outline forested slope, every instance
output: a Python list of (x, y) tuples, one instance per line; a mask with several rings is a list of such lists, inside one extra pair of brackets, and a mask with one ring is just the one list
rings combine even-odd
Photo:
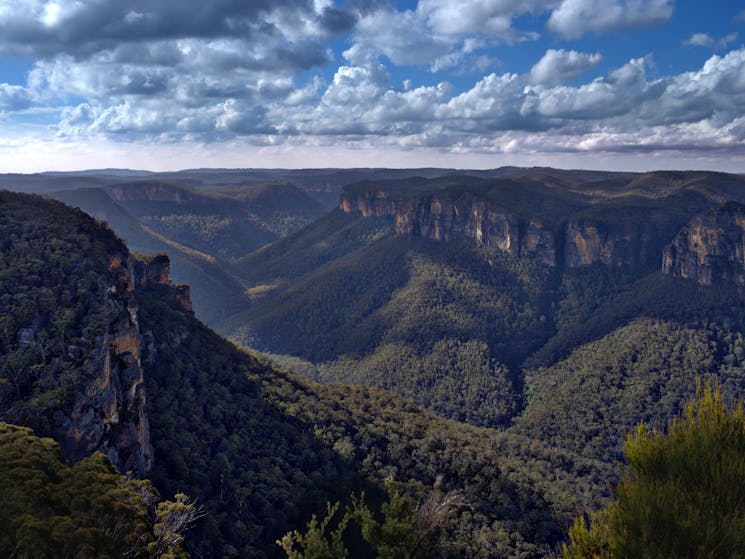
[[(380, 500), (384, 480), (390, 477), (413, 503), (425, 499), (434, 486), (462, 493), (466, 503), (444, 528), (444, 557), (543, 557), (563, 538), (563, 528), (578, 507), (602, 502), (611, 470), (600, 462), (550, 448), (517, 435), (507, 435), (442, 419), (391, 393), (376, 389), (316, 385), (270, 367), (221, 338), (194, 318), (182, 287), (173, 285), (164, 274), (166, 258), (135, 258), (110, 230), (78, 211), (39, 197), (2, 193), (0, 220), (3, 233), (2, 288), (3, 344), (0, 356), (3, 397), (0, 419), (28, 425), (61, 441), (66, 458), (119, 484), (108, 461), (150, 479), (165, 497), (185, 491), (208, 513), (187, 536), (186, 547), (194, 557), (275, 557), (281, 553), (274, 541), (290, 530), (301, 527), (330, 500), (347, 500), (365, 490), (374, 503)], [(4, 505), (11, 511), (33, 498), (29, 488), (19, 487)], [(56, 535), (44, 533), (38, 545), (54, 545)], [(60, 506), (73, 506), (72, 495), (62, 490)], [(38, 464), (18, 467), (34, 478)], [(26, 367), (15, 366), (23, 354), (33, 359)], [(97, 481), (86, 488), (99, 498)], [(88, 456), (100, 450), (108, 455), (90, 460)], [(117, 498), (126, 499), (126, 482)], [(84, 516), (74, 522), (95, 522)]]

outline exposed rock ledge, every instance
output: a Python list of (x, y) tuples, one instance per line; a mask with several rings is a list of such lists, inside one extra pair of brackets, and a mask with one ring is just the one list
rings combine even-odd
[(427, 194), (407, 196), (381, 189), (371, 189), (366, 191), (342, 192), (340, 207), (346, 213), (360, 212), (364, 217), (394, 217), (396, 233), (447, 241), (458, 239), (471, 239), (479, 246), (496, 247), (516, 257), (532, 258), (550, 267), (562, 265), (571, 268), (601, 263), (612, 267), (658, 265), (661, 246), (656, 241), (663, 233), (656, 224), (650, 222), (632, 225), (625, 223), (605, 223), (592, 219), (567, 217), (561, 222), (552, 224), (539, 217), (522, 216), (469, 192), (453, 197), (446, 194)]
[(730, 202), (722, 206), (707, 211), (692, 218), (688, 225), (683, 228), (663, 251), (662, 268), (663, 272), (672, 276), (695, 280), (702, 285), (713, 285), (725, 283), (745, 284), (745, 206), (735, 202)]

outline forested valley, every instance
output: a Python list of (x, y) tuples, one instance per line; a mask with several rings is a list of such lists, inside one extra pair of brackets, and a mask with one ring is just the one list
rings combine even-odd
[[(742, 461), (741, 410), (735, 402), (745, 392), (745, 181), (740, 176), (704, 172), (593, 173), (507, 168), (489, 173), (359, 171), (300, 178), (300, 174), (125, 177), (88, 177), (83, 188), (54, 189), (55, 176), (15, 189), (49, 193), (79, 210), (42, 195), (0, 192), (0, 482), (7, 505), (2, 518), (1, 554), (22, 557), (287, 557), (294, 559), (349, 557), (674, 557), (639, 524), (648, 510), (629, 508), (643, 486), (668, 470), (645, 470), (650, 453), (686, 470), (684, 455), (709, 457), (721, 451), (734, 465)], [(720, 523), (725, 558), (743, 551), (738, 521), (745, 505), (734, 496)], [(659, 508), (689, 507), (689, 517), (666, 519), (671, 527), (694, 518), (699, 497), (669, 491)], [(718, 484), (742, 483), (735, 475), (711, 478)], [(633, 529), (644, 550), (620, 536)]]

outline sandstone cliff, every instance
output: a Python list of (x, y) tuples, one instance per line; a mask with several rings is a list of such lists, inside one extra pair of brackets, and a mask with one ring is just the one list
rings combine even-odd
[(695, 216), (689, 222), (664, 249), (662, 263), (663, 272), (672, 276), (691, 279), (703, 285), (715, 285), (721, 283), (730, 283), (745, 284), (745, 206), (735, 202), (728, 203)]
[(196, 199), (198, 195), (190, 190), (179, 185), (156, 181), (139, 181), (137, 182), (116, 184), (105, 187), (110, 197), (117, 201), (146, 201), (169, 202), (180, 203)]
[(340, 208), (347, 213), (358, 211), (365, 217), (376, 216), (393, 216), (397, 233), (446, 241), (463, 238), (472, 239), (478, 246), (495, 247), (508, 252), (515, 256), (532, 257), (550, 266), (556, 265), (555, 233), (540, 219), (522, 218), (514, 213), (469, 193), (456, 197), (444, 195), (424, 195), (407, 198), (398, 197), (384, 190), (371, 190), (360, 194), (342, 193)]
[(122, 472), (131, 471), (142, 477), (151, 469), (153, 455), (148, 420), (145, 409), (146, 399), (142, 358), (144, 344), (138, 321), (138, 308), (134, 293), (136, 289), (155, 288), (162, 290), (164, 297), (186, 309), (191, 309), (188, 286), (174, 286), (169, 279), (169, 261), (167, 256), (116, 255), (111, 258), (108, 273), (110, 279), (105, 302), (113, 317), (104, 336), (96, 340), (95, 346), (88, 352), (81, 348), (71, 348), (71, 352), (78, 352), (87, 359), (88, 378), (83, 388), (77, 391), (70, 413), (59, 412), (55, 420), (55, 432), (68, 459), (76, 460), (97, 451), (106, 454), (114, 465)]
[(139, 476), (145, 475), (151, 467), (153, 451), (150, 441), (148, 420), (145, 411), (146, 400), (142, 365), (140, 356), (142, 343), (137, 318), (137, 306), (134, 295), (135, 282), (131, 272), (130, 256), (124, 254), (111, 257), (108, 273), (109, 281), (105, 303), (112, 317), (105, 335), (97, 339), (89, 352), (77, 348), (86, 361), (87, 378), (77, 391), (70, 412), (58, 411), (54, 427), (64, 453), (70, 460), (76, 460), (97, 451), (106, 454), (114, 465), (122, 472), (132, 471)]
[(650, 265), (658, 265), (661, 241), (667, 233), (665, 227), (651, 221), (643, 222), (606, 221), (597, 219), (570, 218), (563, 228), (563, 261), (567, 267), (580, 267), (598, 262), (609, 267), (640, 267)]
[(389, 216), (394, 218), (396, 233), (445, 241), (470, 238), (478, 246), (495, 247), (517, 257), (532, 258), (548, 266), (579, 267), (599, 263), (612, 267), (658, 266), (662, 245), (660, 238), (670, 237), (673, 233), (667, 231), (668, 226), (657, 224), (652, 220), (603, 219), (588, 217), (573, 217), (571, 213), (555, 215), (548, 219), (538, 211), (534, 212), (524, 208), (519, 212), (470, 192), (409, 194), (381, 189), (342, 192), (340, 207), (346, 213), (360, 212), (364, 217)]
[(173, 284), (170, 279), (170, 261), (168, 256), (164, 254), (148, 255), (136, 254), (131, 260), (133, 283), (136, 287), (142, 288), (151, 287), (161, 287), (164, 294), (170, 301), (176, 303), (186, 310), (192, 310), (190, 295), (190, 287), (185, 284)]

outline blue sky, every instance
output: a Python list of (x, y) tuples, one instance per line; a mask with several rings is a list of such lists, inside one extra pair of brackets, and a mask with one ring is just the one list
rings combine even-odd
[(489, 168), (508, 164), (612, 169), (701, 168), (745, 172), (745, 2), (660, 0), (433, 0), (390, 2), (383, 0), (180, 0), (0, 0), (0, 172), (131, 166), (156, 170), (202, 167), (436, 166)]

